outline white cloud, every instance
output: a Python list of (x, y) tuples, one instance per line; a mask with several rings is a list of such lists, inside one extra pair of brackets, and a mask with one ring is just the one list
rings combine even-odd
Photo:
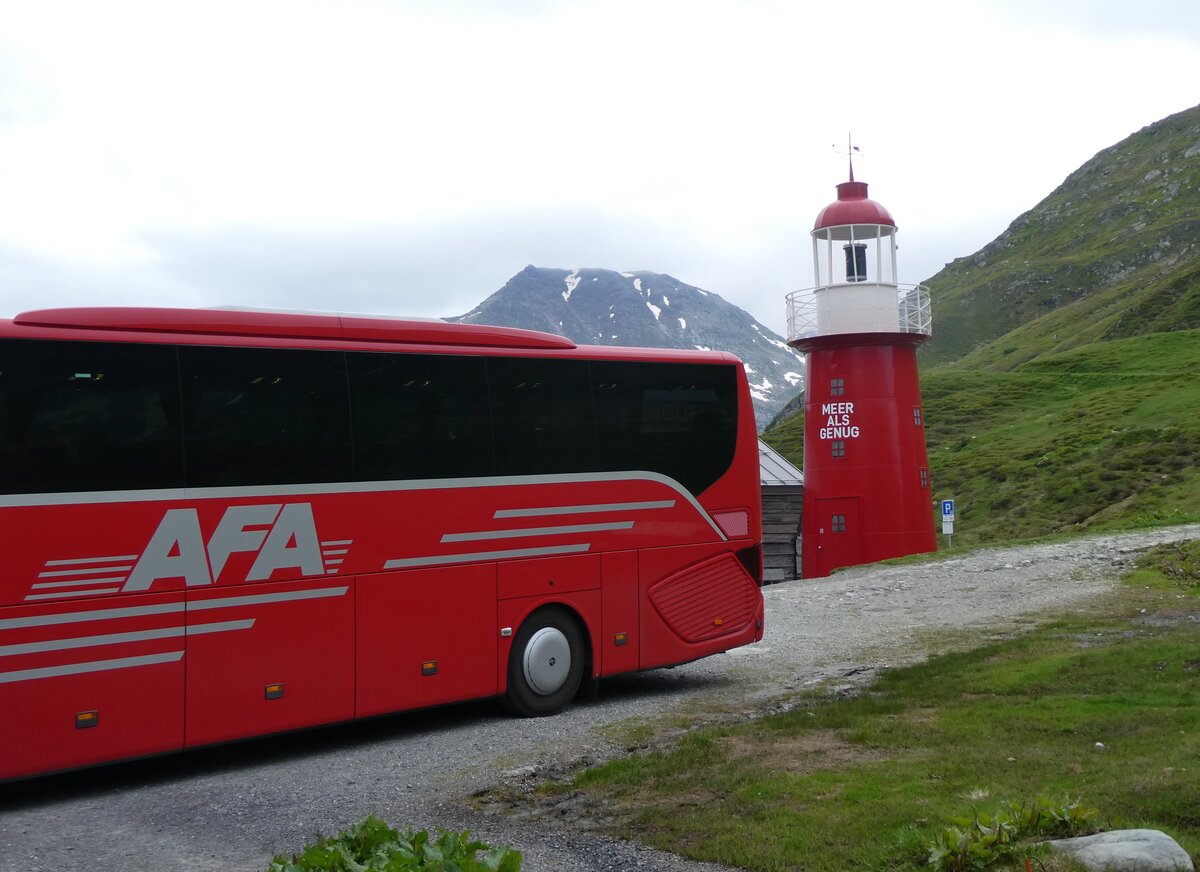
[[(1155, 14), (1109, 2), (1102, 16), (1080, 1), (1048, 9), (1030, 2), (803, 4), (778, 0), (588, 0), (515, 4), (404, 2), (53, 2), (0, 1), (0, 161), (1, 312), (73, 300), (90, 280), (111, 303), (140, 302), (141, 289), (173, 288), (173, 299), (224, 302), (236, 291), (249, 304), (285, 296), (319, 309), (358, 290), (390, 311), (451, 315), (470, 308), (527, 263), (664, 271), (725, 296), (782, 333), (784, 293), (811, 284), (808, 229), (846, 170), (830, 147), (852, 130), (863, 151), (855, 170), (901, 224), (901, 280), (917, 281), (984, 244), (1098, 150), (1191, 103), (1200, 59), (1194, 3), (1151, 2)], [(237, 283), (234, 264), (261, 265)]]

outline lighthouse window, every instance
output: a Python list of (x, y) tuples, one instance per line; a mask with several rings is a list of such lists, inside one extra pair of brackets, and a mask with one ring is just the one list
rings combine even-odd
[(833, 514), (831, 520), (831, 529), (833, 533), (844, 533), (846, 530), (846, 522), (844, 514)]
[(913, 407), (913, 420), (914, 426), (922, 426), (923, 422), (921, 407)]
[(928, 471), (926, 468), (922, 468), (919, 470), (920, 478), (920, 483), (922, 488), (928, 488), (929, 484)]
[(848, 282), (858, 282), (865, 281), (867, 277), (866, 259), (867, 255), (867, 246), (863, 243), (852, 243), (844, 246), (846, 265), (846, 277)]
[(830, 396), (842, 396), (845, 392), (844, 378), (832, 378), (830, 384)]
[(846, 452), (845, 447), (845, 440), (832, 440), (832, 457), (837, 458), (844, 457)]

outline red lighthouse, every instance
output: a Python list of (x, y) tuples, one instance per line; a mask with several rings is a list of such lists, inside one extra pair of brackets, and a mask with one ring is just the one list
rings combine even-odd
[(789, 344), (807, 353), (802, 540), (802, 576), (826, 577), (834, 568), (936, 550), (923, 414), (915, 352), (932, 335), (928, 289), (919, 285), (898, 285), (896, 278), (896, 224), (887, 209), (867, 196), (867, 183), (855, 181), (851, 164), (849, 181), (837, 185), (837, 199), (818, 214), (812, 234), (815, 287), (788, 296)]

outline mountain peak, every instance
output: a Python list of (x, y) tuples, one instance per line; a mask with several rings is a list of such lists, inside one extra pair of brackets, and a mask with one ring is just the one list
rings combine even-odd
[(563, 335), (580, 344), (619, 346), (681, 348), (730, 351), (744, 362), (755, 400), (756, 416), (761, 428), (801, 389), (804, 357), (750, 315), (713, 292), (694, 287), (670, 275), (643, 270), (622, 272), (599, 268), (562, 269), (528, 265), (469, 313), (447, 320), (483, 324), (529, 328)]

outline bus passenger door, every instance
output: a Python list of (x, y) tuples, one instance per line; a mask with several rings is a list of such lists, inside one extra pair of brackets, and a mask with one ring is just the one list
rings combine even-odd
[(471, 565), (405, 570), (360, 576), (357, 583), (357, 656), (356, 717), (495, 695), (497, 691), (496, 568), (494, 562)]
[(184, 617), (182, 592), (68, 599), (0, 609), (0, 713), (0, 780), (125, 758), (178, 750), (183, 747), (184, 707)]
[(187, 592), (187, 684), (186, 745), (193, 746), (353, 718), (354, 668), (354, 593), (352, 577), (309, 578), (292, 581), (229, 585)]

